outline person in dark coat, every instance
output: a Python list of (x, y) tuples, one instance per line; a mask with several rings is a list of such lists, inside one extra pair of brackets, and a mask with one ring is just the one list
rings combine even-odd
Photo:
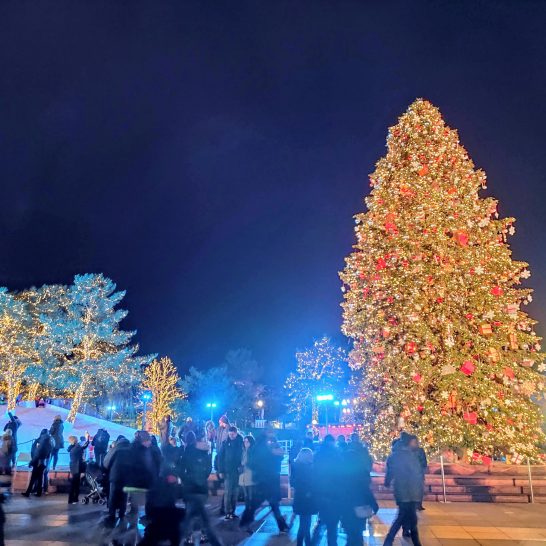
[(161, 474), (158, 479), (149, 491), (147, 497), (146, 507), (147, 523), (145, 529), (143, 538), (138, 544), (138, 546), (156, 546), (159, 544), (167, 543), (171, 546), (179, 546), (181, 538), (181, 524), (184, 514), (184, 510), (176, 506), (177, 496), (177, 487), (178, 481), (176, 476), (165, 467), (165, 473)]
[(341, 515), (340, 499), (342, 494), (339, 485), (340, 484), (342, 461), (341, 455), (335, 444), (334, 436), (327, 434), (322, 443), (317, 450), (315, 454), (314, 461), (316, 480), (317, 497), (320, 521), (326, 528), (328, 546), (337, 546), (337, 530)]
[(184, 451), (183, 447), (178, 446), (176, 437), (170, 437), (167, 445), (161, 447), (161, 451), (165, 465), (169, 468), (174, 470), (177, 466), (182, 455)]
[(106, 429), (99, 428), (92, 441), (91, 444), (94, 448), (95, 460), (100, 467), (104, 466), (103, 465), (105, 456), (107, 452), (110, 438), (110, 436)]
[(337, 446), (338, 450), (342, 453), (346, 451), (348, 447), (348, 444), (344, 435), (338, 435), (337, 440)]
[[(359, 433), (352, 433), (349, 440), (347, 449), (356, 452), (362, 459), (361, 466), (371, 484), (371, 479), (370, 475), (373, 469), (373, 459), (369, 452), (368, 446), (362, 442), (358, 434)], [(371, 503), (371, 507), (374, 513), (378, 513), (379, 506), (370, 488), (370, 493), (372, 496)]]
[(371, 491), (370, 466), (369, 457), (364, 456), (365, 452), (354, 445), (348, 447), (342, 454), (342, 463), (340, 475), (340, 487), (343, 493), (340, 500), (341, 516), (342, 523), (347, 535), (347, 546), (362, 546), (362, 535), (366, 525), (366, 520), (374, 513), (373, 506), (377, 504)]
[(311, 546), (311, 526), (312, 516), (318, 512), (314, 483), (313, 458), (313, 452), (308, 448), (302, 448), (292, 464), (291, 483), (294, 490), (293, 512), (299, 516), (299, 525), (297, 535), (297, 546)]
[[(411, 449), (416, 456), (420, 464), (422, 471), (423, 479), (424, 483), (426, 471), (428, 466), (427, 456), (424, 450), (420, 445), (417, 436), (411, 435), (409, 439), (409, 444)], [(420, 512), (425, 510), (421, 500), (417, 508)]]
[(58, 454), (60, 449), (64, 448), (64, 436), (63, 438), (64, 425), (61, 416), (57, 415), (54, 420), (50, 428), (49, 433), (52, 439), (53, 446), (52, 451), (52, 467), (55, 471), (58, 461)]
[(88, 446), (89, 442), (89, 435), (83, 444), (79, 444), (77, 436), (69, 436), (69, 445), (67, 449), (70, 459), (69, 467), (70, 473), (70, 487), (68, 499), (68, 504), (77, 504), (79, 499), (79, 495), (81, 479), (81, 474), (84, 469), (84, 456), (85, 450)]
[(235, 426), (230, 426), (228, 430), (228, 437), (222, 444), (219, 449), (217, 460), (217, 470), (219, 478), (223, 478), (225, 487), (224, 502), (225, 519), (228, 520), (236, 518), (235, 511), (237, 503), (239, 487), (239, 477), (242, 470), (243, 439)]
[[(208, 495), (208, 479), (212, 469), (211, 444), (203, 437), (198, 442), (193, 431), (186, 434), (187, 445), (177, 467), (177, 473), (181, 480), (183, 485), (184, 498), (186, 505), (186, 512), (182, 527), (182, 538), (192, 531), (194, 522), (200, 519), (202, 527), (202, 542), (209, 540), (212, 546), (220, 546), (220, 542), (211, 526), (205, 505)], [(191, 538), (185, 542), (191, 544)]]
[(128, 519), (129, 529), (138, 536), (138, 521), (141, 508), (145, 507), (146, 503), (146, 495), (148, 491), (154, 487), (158, 478), (158, 465), (151, 448), (152, 444), (151, 435), (146, 431), (140, 430), (135, 433), (134, 441), (131, 444), (129, 450), (122, 452), (123, 456), (120, 461), (119, 473), (123, 478), (124, 491), (129, 494), (129, 499), (131, 508), (128, 514)]
[(151, 441), (150, 450), (152, 455), (152, 459), (155, 467), (155, 472), (156, 476), (159, 476), (163, 460), (163, 456), (159, 447), (156, 435), (151, 435)]
[(245, 507), (245, 510), (241, 518), (240, 526), (249, 528), (254, 519), (255, 512), (261, 505), (264, 501), (268, 502), (274, 515), (279, 531), (282, 533), (288, 531), (288, 526), (280, 511), (279, 504), (281, 498), (280, 489), (280, 477), (281, 465), (284, 454), (275, 437), (273, 429), (267, 429), (263, 435), (258, 438), (254, 447), (253, 456), (251, 462), (251, 468), (255, 482), (255, 498), (249, 507)]
[(422, 468), (418, 459), (408, 443), (411, 436), (407, 435), (398, 441), (393, 451), (387, 460), (385, 480), (385, 486), (389, 487), (394, 481), (394, 494), (398, 509), (398, 513), (384, 541), (384, 546), (392, 546), (395, 537), (399, 529), (403, 526), (408, 530), (414, 546), (422, 546), (418, 534), (416, 509), (423, 497), (423, 477)]
[(31, 448), (31, 460), (30, 465), (32, 469), (30, 481), (26, 491), (22, 494), (28, 498), (35, 487), (36, 492), (35, 495), (39, 497), (42, 495), (43, 485), (43, 476), (45, 468), (51, 454), (52, 448), (51, 438), (47, 429), (42, 429), (40, 436), (36, 439), (34, 441)]
[(110, 485), (108, 503), (108, 516), (105, 522), (110, 525), (115, 525), (117, 515), (122, 520), (125, 516), (127, 505), (127, 495), (123, 490), (126, 477), (123, 474), (123, 456), (120, 452), (130, 450), (130, 441), (121, 434), (116, 440), (113, 446), (104, 457), (103, 466), (108, 473), (108, 477)]
[(18, 430), (22, 424), (18, 416), (12, 414), (12, 412), (8, 412), (9, 420), (4, 427), (3, 431), (11, 430), (12, 434), (13, 445), (13, 449), (11, 457), (11, 465), (14, 467), (16, 464), (16, 456), (18, 449), (18, 443), (17, 438)]
[(303, 441), (303, 447), (309, 448), (310, 449), (314, 452), (316, 445), (315, 447), (314, 435), (312, 430), (308, 430), (310, 431), (307, 431), (305, 437)]

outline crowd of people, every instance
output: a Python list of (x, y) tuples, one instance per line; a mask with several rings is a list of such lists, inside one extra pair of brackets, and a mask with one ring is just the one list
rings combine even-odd
[[(139, 543), (144, 545), (166, 540), (178, 545), (183, 538), (187, 546), (193, 544), (193, 532), (200, 529), (200, 542), (220, 546), (220, 541), (212, 527), (205, 507), (209, 491), (209, 477), (214, 467), (224, 490), (220, 511), (226, 521), (239, 520), (239, 526), (251, 533), (256, 511), (266, 501), (270, 507), (281, 534), (290, 528), (279, 508), (281, 497), (281, 469), (284, 453), (272, 429), (267, 429), (256, 439), (251, 435), (244, 435), (222, 415), (216, 428), (211, 421), (199, 427), (189, 417), (179, 430), (174, 430), (169, 416), (161, 422), (159, 439), (143, 430), (137, 431), (132, 439), (120, 435), (112, 443), (106, 429), (99, 429), (92, 438), (87, 432), (84, 437), (68, 436), (70, 482), (68, 504), (79, 503), (81, 477), (91, 465), (99, 471), (108, 511), (103, 522), (105, 529), (138, 533), (139, 514), (144, 511), (145, 532)], [(340, 526), (345, 530), (348, 546), (359, 546), (368, 520), (377, 512), (378, 506), (371, 489), (372, 458), (367, 447), (354, 432), (347, 442), (344, 436), (334, 437), (328, 434), (320, 442), (311, 431), (300, 441), (294, 442), (288, 457), (290, 483), (294, 491), (293, 511), (299, 518), (296, 546), (312, 546), (325, 528), (328, 546), (336, 546)], [(385, 486), (393, 486), (399, 512), (385, 539), (384, 546), (391, 546), (400, 527), (416, 546), (420, 546), (417, 524), (417, 511), (422, 509), (424, 475), (428, 461), (416, 437), (403, 432), (394, 443), (386, 465)], [(32, 471), (24, 496), (47, 494), (49, 469), (57, 467), (59, 450), (65, 445), (63, 420), (57, 415), (49, 429), (44, 429), (32, 443), (30, 464)], [(6, 424), (0, 448), (0, 474), (11, 474), (17, 448), (17, 432), (22, 422), (10, 413), (10, 421)], [(236, 510), (242, 492), (245, 509), (238, 516)], [(184, 510), (177, 503), (181, 498), (184, 502)], [(311, 529), (314, 515), (318, 523)]]

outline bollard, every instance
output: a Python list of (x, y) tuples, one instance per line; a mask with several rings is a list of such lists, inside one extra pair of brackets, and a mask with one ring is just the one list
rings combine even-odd
[(443, 502), (447, 504), (446, 487), (445, 479), (444, 464), (444, 460), (443, 455), (440, 455), (441, 471), (442, 482), (443, 492)]
[(528, 477), (530, 489), (531, 503), (534, 503), (534, 492), (533, 488), (532, 477), (530, 461), (529, 457), (527, 457)]

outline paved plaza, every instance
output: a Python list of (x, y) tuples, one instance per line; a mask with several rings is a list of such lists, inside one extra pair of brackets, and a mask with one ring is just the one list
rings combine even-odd
[[(517, 546), (546, 544), (546, 505), (534, 504), (501, 504), (459, 503), (445, 504), (429, 503), (420, 515), (420, 531), (424, 546)], [(43, 499), (14, 497), (6, 507), (7, 516), (6, 531), (6, 546), (67, 546), (104, 544), (99, 523), (105, 508), (97, 505), (82, 505), (66, 506), (66, 496), (52, 495)], [(286, 546), (294, 542), (297, 529), (297, 517), (289, 535), (277, 535), (276, 524), (266, 508), (258, 514), (257, 530), (251, 537), (239, 530), (236, 522), (226, 522), (218, 516), (212, 516), (218, 533), (226, 546), (244, 545), (249, 546)], [(366, 546), (380, 546), (396, 511), (394, 503), (383, 503), (363, 541)], [(289, 523), (293, 518), (291, 507), (285, 506), (282, 510)], [(398, 546), (411, 545), (409, 541), (399, 538), (394, 543)], [(340, 532), (339, 546), (345, 545), (345, 536)], [(325, 546), (325, 537), (321, 537), (320, 546)], [(218, 500), (212, 497), (212, 503)]]

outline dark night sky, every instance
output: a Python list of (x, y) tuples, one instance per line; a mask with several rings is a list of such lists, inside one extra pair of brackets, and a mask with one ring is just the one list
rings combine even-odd
[(181, 367), (217, 365), (227, 350), (245, 345), (280, 377), (292, 363), (293, 353), (323, 333), (339, 337), (341, 292), (337, 274), (353, 241), (353, 214), (363, 209), (362, 197), (368, 190), (367, 177), (384, 150), (387, 129), (416, 97), (424, 96), (440, 107), (449, 125), (456, 127), (476, 164), (488, 172), (490, 192), (501, 200), (500, 213), (518, 218), (516, 236), (510, 240), (517, 258), (530, 261), (536, 290), (532, 313), (543, 322), (538, 331), (546, 333), (546, 200), (545, 177), (546, 2), (540, 1), (435, 1), (283, 2), (83, 1), (29, 2), (4, 1), (0, 7), (0, 177), (1, 191), (0, 283), (14, 289), (51, 282), (68, 283), (77, 272), (103, 272), (129, 292), (124, 305), (131, 312), (125, 326), (137, 328), (142, 350), (171, 355)]

